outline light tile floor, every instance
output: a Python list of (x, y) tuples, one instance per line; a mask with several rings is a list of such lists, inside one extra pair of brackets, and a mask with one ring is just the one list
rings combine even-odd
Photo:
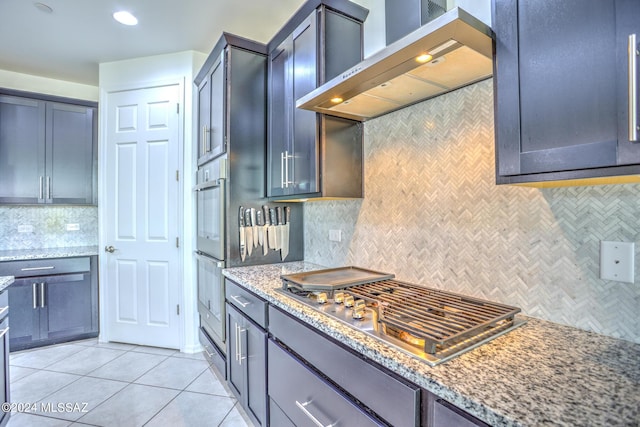
[(210, 369), (202, 354), (185, 354), (174, 350), (117, 343), (98, 343), (96, 338), (10, 354), (11, 403), (30, 407), (28, 412), (13, 412), (7, 427), (68, 426), (86, 425), (111, 427), (168, 426), (190, 427), (194, 426), (245, 427), (251, 425), (229, 390)]

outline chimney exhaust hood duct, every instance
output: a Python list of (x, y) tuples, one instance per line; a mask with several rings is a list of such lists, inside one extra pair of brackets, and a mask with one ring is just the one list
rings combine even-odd
[(491, 77), (493, 70), (493, 32), (490, 27), (457, 6), (393, 43), (306, 95), (297, 100), (296, 107), (354, 120), (365, 121), (476, 82)]

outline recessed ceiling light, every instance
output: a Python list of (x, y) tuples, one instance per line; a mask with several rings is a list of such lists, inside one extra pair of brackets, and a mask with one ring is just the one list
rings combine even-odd
[(53, 9), (49, 6), (43, 3), (37, 2), (35, 2), (34, 5), (37, 9), (43, 12), (48, 13), (52, 13), (53, 11)]
[(127, 11), (120, 11), (113, 13), (113, 15), (114, 19), (124, 25), (133, 26), (133, 25), (137, 25), (138, 21), (136, 17), (129, 12)]

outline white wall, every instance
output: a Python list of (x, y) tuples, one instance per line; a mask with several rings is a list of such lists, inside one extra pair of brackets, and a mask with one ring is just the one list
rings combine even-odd
[(48, 78), (25, 74), (4, 70), (0, 70), (0, 87), (18, 90), (45, 94), (92, 101), (98, 101), (99, 95), (99, 87)]
[[(192, 148), (197, 138), (194, 127), (194, 113), (197, 107), (197, 100), (194, 94), (193, 80), (199, 71), (206, 58), (204, 54), (193, 51), (186, 51), (175, 53), (100, 64), (99, 71), (100, 101), (105, 102), (108, 91), (141, 88), (158, 82), (181, 81), (184, 86), (184, 110), (183, 137), (182, 202), (185, 208), (180, 210), (183, 216), (180, 220), (182, 226), (181, 239), (183, 274), (183, 289), (181, 306), (183, 307), (182, 351), (193, 352), (200, 350), (197, 333), (198, 320), (197, 307), (197, 289), (194, 271), (193, 251), (194, 247), (193, 226), (195, 215), (195, 204), (191, 189), (195, 183), (195, 156)], [(104, 126), (106, 111), (100, 111), (100, 124)], [(104, 165), (100, 164), (101, 171)]]

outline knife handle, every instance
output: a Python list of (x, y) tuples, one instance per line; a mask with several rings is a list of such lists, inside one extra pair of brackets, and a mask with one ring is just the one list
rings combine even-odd
[(254, 208), (250, 208), (251, 224), (252, 226), (256, 226), (257, 224), (257, 222), (256, 217), (257, 217), (256, 213), (256, 209)]
[(282, 209), (279, 205), (277, 208), (276, 206), (276, 211), (278, 223), (276, 224), (281, 225), (282, 225), (285, 223), (283, 222), (284, 218), (282, 213)]
[(284, 222), (285, 224), (289, 224), (290, 222), (290, 215), (291, 215), (289, 206), (285, 206), (284, 211)]
[(244, 216), (245, 225), (246, 227), (250, 227), (253, 225), (252, 222), (251, 213), (250, 209), (245, 209)]
[(262, 210), (263, 208), (265, 224), (263, 224), (268, 226), (271, 225), (269, 210), (269, 208), (267, 205), (263, 205)]
[(244, 227), (245, 225), (245, 220), (244, 218), (245, 210), (243, 206), (240, 206), (239, 209), (239, 227)]
[(256, 210), (256, 224), (259, 226), (264, 226), (265, 224), (262, 215), (263, 213), (261, 209), (257, 209), (259, 210)]
[(270, 217), (271, 225), (275, 226), (276, 225), (277, 225), (276, 209), (275, 208), (271, 208), (269, 209), (270, 213)]

